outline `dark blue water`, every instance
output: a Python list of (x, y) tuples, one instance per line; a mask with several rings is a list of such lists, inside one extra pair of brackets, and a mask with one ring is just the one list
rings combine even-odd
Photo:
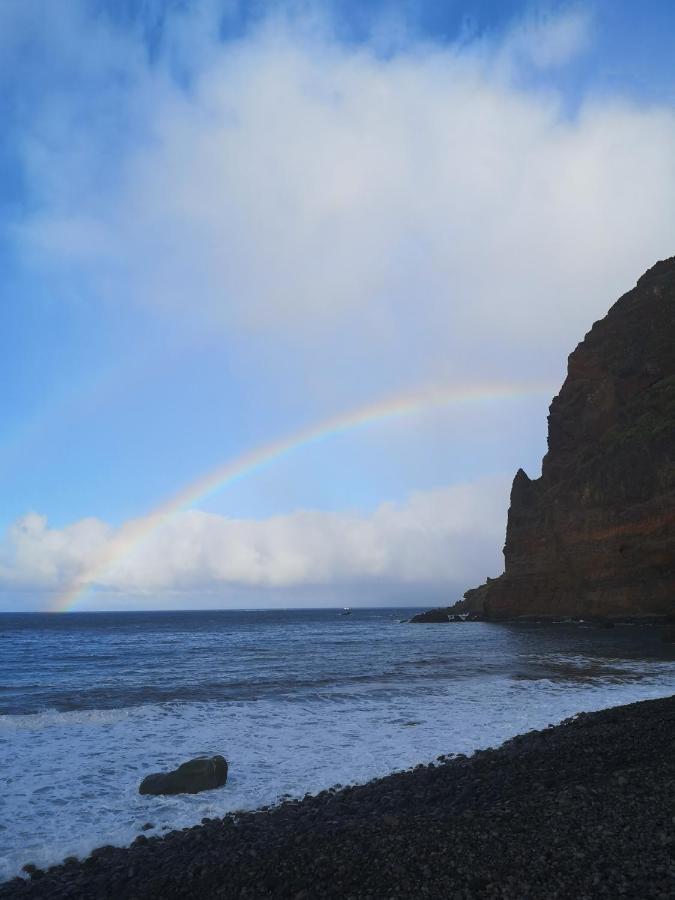
[[(673, 693), (675, 681), (675, 650), (661, 641), (658, 630), (625, 626), (609, 630), (587, 627), (468, 624), (417, 626), (401, 623), (413, 609), (355, 609), (349, 617), (336, 610), (99, 613), (0, 615), (0, 779), (5, 812), (0, 821), (0, 876), (10, 875), (29, 859), (42, 865), (71, 853), (84, 853), (100, 843), (128, 843), (148, 819), (159, 829), (194, 823), (204, 816), (276, 801), (284, 793), (299, 795), (334, 784), (360, 781), (449, 752), (469, 752), (533, 727), (541, 727), (579, 711)], [(146, 772), (172, 766), (201, 752), (222, 752), (231, 763), (231, 778), (224, 790), (183, 798), (140, 798), (136, 787)]]
[[(458, 625), (447, 635), (443, 626), (391, 629), (418, 611), (411, 609), (355, 609), (346, 617), (340, 610), (208, 611), (46, 614), (0, 614), (0, 714), (36, 713), (49, 710), (105, 709), (168, 702), (248, 701), (282, 696), (291, 699), (326, 689), (348, 695), (354, 686), (370, 684), (389, 689), (412, 688), (416, 682), (442, 682), (499, 674), (516, 678), (639, 678), (642, 660), (645, 677), (652, 672), (649, 661), (668, 661), (675, 653), (661, 642), (658, 629), (619, 628), (611, 630), (573, 626), (490, 626), (481, 634), (480, 653), (471, 650), (480, 625)], [(629, 672), (618, 661), (637, 664)]]

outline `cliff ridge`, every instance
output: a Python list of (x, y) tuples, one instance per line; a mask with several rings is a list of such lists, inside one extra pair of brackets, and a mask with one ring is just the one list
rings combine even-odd
[(505, 573), (470, 591), (448, 612), (472, 614), (491, 619), (522, 616), (603, 617), (675, 615), (675, 257), (656, 264), (595, 324), (569, 357), (567, 376), (558, 395), (552, 401), (548, 418), (548, 450), (543, 460), (541, 477), (532, 479), (520, 468), (513, 480), (504, 549)]

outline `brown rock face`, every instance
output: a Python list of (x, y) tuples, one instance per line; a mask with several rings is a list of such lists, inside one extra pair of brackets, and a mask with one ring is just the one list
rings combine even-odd
[(531, 480), (521, 468), (513, 481), (506, 536), (504, 574), (467, 594), (461, 606), (494, 618), (524, 615), (603, 616), (675, 614), (675, 257), (655, 265), (593, 327), (569, 357), (567, 379), (550, 405), (548, 445), (540, 479)]

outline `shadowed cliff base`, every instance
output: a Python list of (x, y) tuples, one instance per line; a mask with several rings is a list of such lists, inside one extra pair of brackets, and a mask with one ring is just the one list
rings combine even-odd
[(550, 405), (547, 452), (543, 460), (541, 477), (532, 480), (521, 468), (513, 480), (504, 551), (505, 573), (470, 591), (454, 606), (417, 617), (414, 621), (445, 621), (459, 614), (495, 620), (525, 616), (639, 620), (643, 616), (675, 617), (675, 257), (656, 264), (640, 278), (635, 288), (619, 299), (569, 356), (567, 379)]
[(675, 696), (577, 716), (559, 726), (517, 737), (495, 750), (479, 751), (471, 757), (440, 758), (437, 764), (395, 774), (368, 784), (324, 793), (269, 810), (206, 821), (203, 825), (155, 838), (141, 837), (128, 849), (103, 848), (82, 863), (75, 861), (0, 886), (0, 898), (296, 898), (435, 898), (523, 900), (530, 898), (667, 898), (675, 894)]

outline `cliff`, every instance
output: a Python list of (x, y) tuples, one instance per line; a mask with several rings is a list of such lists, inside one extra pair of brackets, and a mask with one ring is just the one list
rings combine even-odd
[(541, 478), (531, 480), (521, 468), (513, 480), (504, 551), (505, 573), (468, 593), (450, 612), (472, 612), (496, 619), (517, 616), (634, 616), (675, 614), (675, 257), (656, 265), (596, 323), (569, 357), (567, 379), (549, 407), (548, 450), (543, 460)]

